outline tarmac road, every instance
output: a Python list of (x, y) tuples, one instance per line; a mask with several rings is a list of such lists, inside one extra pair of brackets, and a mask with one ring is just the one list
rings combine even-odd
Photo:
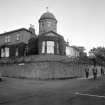
[(105, 105), (105, 76), (101, 77), (98, 77), (98, 79), (94, 81), (93, 79), (77, 79), (59, 80), (47, 80), (45, 81), (21, 79), (5, 78), (4, 77), (3, 82), (0, 82), (0, 105)]

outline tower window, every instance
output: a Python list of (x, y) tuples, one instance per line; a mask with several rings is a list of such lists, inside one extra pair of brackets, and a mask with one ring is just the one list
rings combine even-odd
[(51, 26), (51, 22), (48, 21), (47, 23), (49, 28)]

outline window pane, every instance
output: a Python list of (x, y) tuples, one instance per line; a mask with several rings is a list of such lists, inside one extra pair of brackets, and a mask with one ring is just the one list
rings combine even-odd
[(5, 57), (9, 57), (9, 48), (6, 47), (5, 50)]
[(4, 57), (5, 53), (4, 54), (4, 49), (2, 47), (1, 52), (1, 57)]
[(54, 42), (52, 41), (47, 41), (47, 53), (50, 54), (54, 54)]
[(42, 53), (45, 53), (45, 41), (43, 41), (42, 44)]
[(20, 35), (18, 33), (16, 36), (16, 40), (19, 40), (20, 39)]
[(10, 42), (10, 36), (8, 36), (8, 42)]
[(16, 48), (16, 56), (18, 56), (18, 48)]

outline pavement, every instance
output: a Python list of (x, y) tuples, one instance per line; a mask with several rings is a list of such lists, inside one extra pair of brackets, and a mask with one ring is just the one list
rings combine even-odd
[[(93, 77), (93, 75), (90, 75), (88, 78), (84, 77), (76, 78), (78, 79), (82, 79), (80, 80), (87, 79), (92, 79)], [(98, 74), (97, 77), (100, 77), (102, 75)]]
[(100, 76), (102, 77), (99, 77), (95, 80), (93, 80), (93, 77), (89, 77), (89, 79), (83, 78), (76, 79), (60, 80), (43, 80), (25, 79), (6, 78), (5, 79), (4, 77), (2, 82), (0, 82), (0, 105), (105, 105), (105, 76)]

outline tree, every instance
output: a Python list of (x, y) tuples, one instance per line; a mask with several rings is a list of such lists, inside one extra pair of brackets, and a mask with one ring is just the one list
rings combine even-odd
[(87, 53), (85, 52), (85, 48), (83, 47), (77, 47), (77, 48), (79, 52), (79, 57), (83, 58), (87, 57)]
[(38, 49), (37, 48), (37, 39), (33, 38), (31, 38), (30, 40), (29, 38), (28, 45), (28, 55), (32, 55), (37, 54)]
[(94, 58), (95, 58), (96, 62), (103, 65), (104, 63), (105, 65), (105, 47), (98, 47), (96, 48), (92, 48), (89, 52), (90, 55)]

